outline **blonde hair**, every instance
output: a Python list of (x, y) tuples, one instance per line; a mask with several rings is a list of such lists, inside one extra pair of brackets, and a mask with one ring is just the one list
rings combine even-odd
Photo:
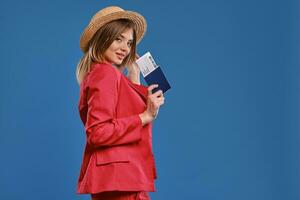
[(84, 54), (77, 65), (76, 74), (77, 81), (79, 86), (84, 79), (87, 73), (90, 72), (91, 64), (94, 62), (102, 62), (104, 53), (118, 36), (128, 29), (133, 29), (133, 39), (130, 51), (130, 53), (126, 56), (121, 64), (116, 66), (121, 67), (132, 63), (135, 61), (136, 49), (136, 35), (135, 26), (133, 22), (127, 19), (119, 19), (110, 22), (101, 27), (95, 34), (89, 43), (88, 51), (84, 53)]

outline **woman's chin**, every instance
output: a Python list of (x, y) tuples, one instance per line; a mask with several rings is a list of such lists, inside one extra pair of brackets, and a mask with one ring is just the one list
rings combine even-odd
[(114, 63), (118, 65), (122, 64), (122, 61), (124, 60), (116, 60)]

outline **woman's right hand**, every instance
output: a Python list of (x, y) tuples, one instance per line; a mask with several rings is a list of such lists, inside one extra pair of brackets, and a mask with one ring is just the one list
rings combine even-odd
[(164, 98), (162, 90), (159, 90), (154, 93), (152, 93), (152, 90), (158, 86), (157, 84), (153, 84), (148, 87), (148, 94), (147, 103), (147, 107), (145, 111), (139, 115), (142, 121), (143, 126), (144, 125), (151, 122), (152, 121), (157, 117), (158, 111), (160, 106), (164, 104)]

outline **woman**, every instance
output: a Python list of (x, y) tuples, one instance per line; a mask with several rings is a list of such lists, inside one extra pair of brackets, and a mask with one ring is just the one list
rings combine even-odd
[[(157, 116), (159, 107), (164, 104), (164, 97), (161, 89), (153, 94), (152, 91), (157, 85), (146, 87), (140, 84), (140, 72), (138, 67), (135, 63), (136, 53), (136, 45), (142, 38), (146, 31), (146, 22), (143, 16), (135, 12), (127, 11), (115, 6), (111, 6), (101, 10), (95, 14), (82, 34), (80, 41), (80, 46), (84, 54), (77, 66), (77, 79), (80, 85), (80, 98), (78, 107), (81, 119), (85, 127), (86, 135), (86, 145), (77, 188), (78, 194), (91, 194), (92, 200), (129, 199), (150, 199), (147, 192), (155, 191), (154, 182), (156, 176), (155, 163), (152, 148), (152, 122)], [(127, 66), (128, 72), (128, 78), (122, 72)]]

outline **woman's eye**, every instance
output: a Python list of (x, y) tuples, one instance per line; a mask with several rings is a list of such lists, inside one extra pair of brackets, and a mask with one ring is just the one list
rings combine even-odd
[(116, 40), (120, 42), (121, 40), (121, 38), (116, 38)]
[(128, 43), (128, 47), (131, 47), (132, 45), (132, 43)]

